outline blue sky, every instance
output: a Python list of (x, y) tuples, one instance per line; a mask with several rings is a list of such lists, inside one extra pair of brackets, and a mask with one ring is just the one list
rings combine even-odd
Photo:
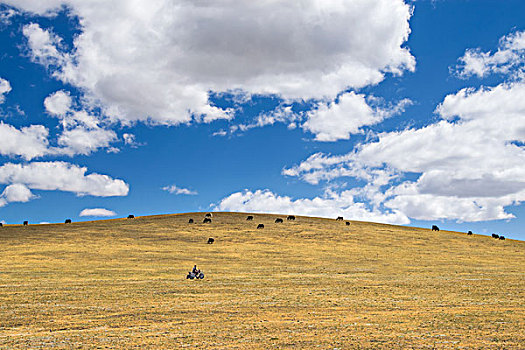
[(364, 220), (426, 227), (437, 223), (441, 228), (487, 234), (494, 232), (516, 239), (524, 239), (525, 161), (525, 30), (523, 1), (429, 1), (369, 0), (282, 2), (135, 1), (115, 1), (102, 5), (95, 1), (51, 0), (38, 1), (8, 0), (0, 2), (0, 222), (60, 222), (67, 218), (78, 220), (180, 212), (220, 210), (285, 213)]

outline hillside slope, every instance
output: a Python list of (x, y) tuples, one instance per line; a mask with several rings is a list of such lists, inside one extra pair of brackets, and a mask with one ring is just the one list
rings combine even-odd
[[(279, 224), (273, 222), (278, 215), (253, 214), (255, 221), (246, 221), (246, 213), (213, 213), (212, 224), (202, 224), (203, 212), (68, 224), (0, 227), (0, 349), (25, 348), (167, 348), (238, 349), (313, 348), (330, 349), (375, 348), (379, 349), (416, 348), (454, 348), (517, 349), (525, 346), (525, 242), (508, 240), (500, 241), (484, 236), (361, 222), (346, 223), (327, 219), (302, 217)], [(201, 281), (186, 280), (186, 274), (195, 263), (207, 276)], [(215, 238), (215, 244), (205, 244), (209, 237)], [(265, 229), (255, 229), (258, 223), (264, 223)], [(189, 217), (195, 219), (195, 224), (188, 224)]]

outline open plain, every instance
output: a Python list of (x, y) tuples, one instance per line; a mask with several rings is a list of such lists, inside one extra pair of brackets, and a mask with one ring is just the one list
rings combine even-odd
[[(331, 219), (300, 217), (290, 222), (283, 216), (254, 214), (254, 221), (246, 221), (246, 213), (213, 213), (212, 224), (202, 224), (204, 212), (77, 223), (0, 227), (0, 349), (59, 349), (80, 348), (171, 349), (188, 348), (211, 349), (421, 349), (525, 349), (525, 242), (510, 240), (500, 241), (486, 236), (352, 221), (350, 225)], [(195, 263), (205, 274), (205, 280), (187, 280), (186, 275)], [(276, 217), (284, 217), (284, 223), (273, 223)], [(215, 239), (215, 244), (205, 244), (210, 236)], [(265, 229), (255, 229), (261, 222)], [(191, 217), (196, 223), (188, 224)]]

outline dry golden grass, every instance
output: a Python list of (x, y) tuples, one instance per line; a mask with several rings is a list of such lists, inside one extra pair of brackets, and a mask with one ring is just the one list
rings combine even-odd
[[(202, 224), (203, 212), (83, 223), (26, 226), (7, 226), (0, 229), (0, 349), (25, 348), (41, 349), (74, 348), (178, 349), (183, 348), (219, 349), (390, 349), (423, 348), (512, 349), (525, 348), (525, 242), (508, 240), (502, 241), (483, 236), (360, 222), (354, 222), (349, 226), (334, 220), (300, 217), (294, 222), (274, 223), (275, 215), (255, 215), (254, 222), (245, 221), (246, 214), (214, 213), (213, 224)], [(207, 277), (201, 281), (186, 280), (185, 276), (194, 264), (202, 268)], [(209, 236), (215, 238), (215, 244), (205, 244)], [(264, 230), (255, 230), (258, 223), (265, 223)], [(196, 219), (196, 224), (187, 224), (189, 217)]]

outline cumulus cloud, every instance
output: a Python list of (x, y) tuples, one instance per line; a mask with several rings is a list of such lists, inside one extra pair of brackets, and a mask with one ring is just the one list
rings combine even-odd
[(110, 210), (102, 208), (87, 208), (83, 210), (82, 210), (79, 215), (81, 217), (110, 217), (118, 215), (114, 212)]
[(32, 194), (31, 190), (26, 186), (22, 184), (14, 184), (6, 187), (0, 197), (4, 199), (6, 203), (17, 202), (27, 202), (31, 200), (37, 196)]
[(28, 127), (23, 127), (19, 130), (13, 126), (4, 123), (0, 121), (0, 154), (8, 156), (20, 156), (25, 159), (29, 160), (49, 154), (54, 152), (49, 147), (48, 137), (49, 133), (48, 129), (41, 125), (32, 125)]
[[(315, 154), (299, 165), (284, 170), (283, 175), (298, 176), (311, 183), (327, 181), (346, 176), (366, 180), (370, 185), (360, 191), (362, 195), (379, 201), (392, 210), (399, 210), (411, 218), (427, 220), (444, 219), (453, 219), (461, 221), (473, 221), (507, 219), (514, 217), (503, 209), (507, 206), (518, 204), (525, 200), (525, 151), (523, 144), (525, 137), (525, 84), (519, 81), (511, 84), (501, 84), (493, 88), (465, 89), (447, 96), (436, 110), (442, 120), (426, 127), (380, 134), (376, 141), (359, 145), (353, 152), (339, 156)], [(403, 181), (406, 173), (417, 177), (416, 181)]]
[(182, 188), (175, 185), (169, 185), (171, 186), (166, 186), (161, 189), (172, 194), (181, 195), (195, 195), (199, 194), (195, 191), (190, 190), (186, 188)]
[(209, 92), (243, 91), (247, 94), (275, 94), (286, 100), (319, 99), (332, 99), (347, 88), (357, 88), (379, 83), (386, 74), (400, 74), (415, 67), (415, 60), (404, 45), (410, 33), (409, 21), (413, 9), (402, 0), (311, 0), (299, 2), (275, 1), (203, 1), (177, 0), (130, 1), (120, 0), (110, 2), (61, 0), (30, 1), (26, 0), (3, 0), (16, 8), (44, 15), (65, 5), (79, 18), (82, 32), (75, 38), (73, 51), (65, 52), (60, 38), (49, 30), (43, 29), (36, 24), (27, 25), (24, 29), (33, 60), (49, 68), (54, 76), (85, 91), (87, 101), (102, 107), (106, 115), (122, 121), (145, 120), (165, 124), (187, 123), (193, 119), (205, 121), (232, 117), (232, 111), (214, 106), (209, 99)]
[(59, 116), (65, 116), (69, 112), (72, 105), (72, 101), (71, 97), (69, 93), (61, 90), (54, 93), (45, 98), (44, 104), (46, 111), (52, 115)]
[(216, 205), (214, 209), (220, 211), (232, 211), (251, 212), (287, 214), (291, 214), (332, 218), (339, 216), (343, 216), (348, 219), (355, 220), (371, 221), (395, 224), (406, 224), (410, 222), (408, 218), (399, 210), (387, 211), (371, 210), (363, 203), (355, 202), (352, 191), (345, 191), (338, 193), (327, 191), (323, 197), (293, 199), (287, 196), (280, 196), (268, 190), (258, 190), (254, 192), (246, 190), (242, 192), (236, 192), (223, 199)]
[(349, 139), (351, 134), (363, 133), (361, 127), (374, 125), (380, 123), (386, 118), (404, 111), (404, 107), (411, 102), (408, 100), (403, 100), (396, 106), (389, 108), (374, 108), (370, 106), (365, 95), (352, 92), (343, 94), (338, 100), (330, 103), (320, 103), (312, 110), (307, 113), (307, 120), (302, 126), (302, 128), (316, 135), (315, 139), (318, 141), (330, 141), (345, 140)]
[(23, 185), (29, 189), (44, 190), (50, 191), (55, 190), (75, 193), (76, 195), (81, 196), (89, 195), (102, 197), (117, 196), (126, 196), (129, 191), (129, 186), (122, 180), (118, 179), (114, 179), (108, 176), (94, 173), (86, 175), (87, 168), (64, 162), (33, 162), (26, 164), (18, 164), (8, 163), (0, 166), (0, 183), (10, 185), (16, 184)]
[(5, 94), (9, 93), (11, 90), (12, 89), (10, 84), (9, 81), (6, 80), (2, 78), (0, 78), (0, 104), (5, 102)]
[(469, 77), (474, 75), (482, 78), (490, 74), (511, 74), (519, 78), (525, 78), (525, 31), (521, 31), (505, 36), (500, 39), (498, 50), (495, 52), (483, 52), (479, 49), (469, 49), (465, 52), (464, 56), (459, 59), (460, 63), (456, 68), (457, 74), (461, 77)]

